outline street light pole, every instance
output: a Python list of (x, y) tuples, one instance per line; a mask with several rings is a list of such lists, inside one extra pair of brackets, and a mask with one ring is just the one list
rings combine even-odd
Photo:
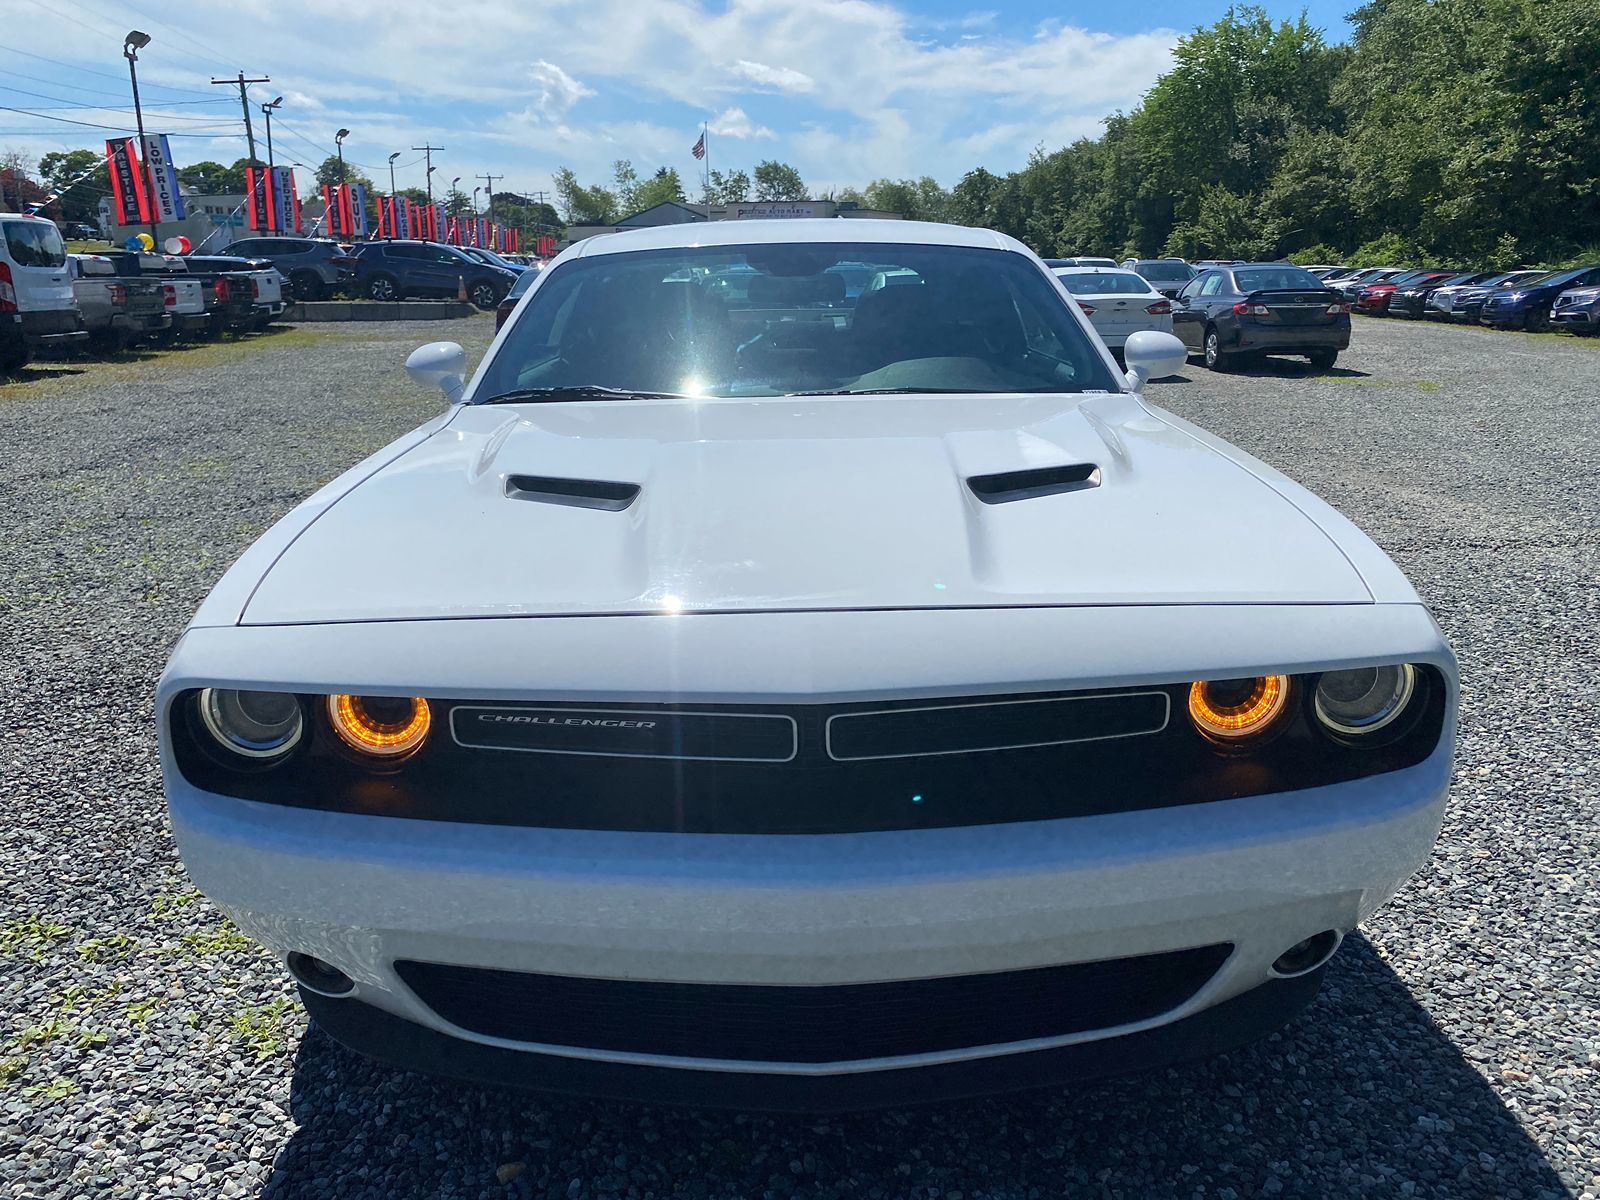
[[(144, 169), (140, 164), (145, 154), (145, 138), (136, 69), (137, 51), (147, 46), (151, 40), (150, 36), (137, 30), (131, 30), (125, 38), (123, 53), (129, 64), (131, 86), (139, 141), (133, 165), (135, 170)], [(153, 210), (148, 229), (152, 239), (159, 247), (159, 234)]]
[[(401, 152), (397, 151), (388, 156), (389, 171), (391, 178), (391, 188), (390, 195), (391, 205), (390, 212), (392, 217), (396, 214), (398, 206), (395, 202), (396, 190), (394, 161), (400, 156)], [(390, 240), (395, 237), (395, 221), (391, 219), (384, 223)]]
[[(279, 96), (269, 103), (262, 103), (261, 108), (265, 118), (265, 133), (267, 149), (267, 173), (262, 182), (264, 207), (267, 208), (267, 227), (269, 231), (274, 229), (279, 223), (277, 215), (278, 201), (276, 194), (274, 172), (275, 166), (272, 137), (271, 120), (272, 112), (283, 102), (283, 97)], [(271, 205), (265, 204), (266, 198), (271, 195)]]
[(262, 110), (266, 120), (266, 136), (269, 172), (274, 166), (274, 159), (271, 128), (271, 114), (283, 103), (283, 97), (279, 96), (272, 101), (261, 105)]
[(335, 136), (339, 165), (339, 181), (341, 185), (346, 184), (346, 173), (342, 150), (343, 141), (351, 132), (346, 128), (341, 128), (336, 132)]

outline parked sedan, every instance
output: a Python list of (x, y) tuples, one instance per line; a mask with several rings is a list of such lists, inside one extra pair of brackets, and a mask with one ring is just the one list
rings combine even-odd
[(1197, 273), (1196, 269), (1181, 259), (1131, 259), (1123, 264), (1124, 269), (1132, 271), (1150, 283), (1155, 290), (1169, 299), (1175, 296), (1188, 281), (1194, 278)]
[(1106, 346), (1117, 352), (1122, 348), (1130, 335), (1141, 330), (1154, 330), (1171, 334), (1173, 326), (1171, 301), (1142, 276), (1131, 271), (1096, 267), (1057, 268), (1054, 273), (1077, 302)]
[[(1383, 551), (1307, 490), (1154, 404), (1141, 389), (1184, 359), (1170, 335), (1134, 334), (1124, 373), (1028, 248), (994, 232), (899, 221), (798, 219), (655, 227), (581, 242), (548, 268), (467, 382), (459, 344), (421, 347), (407, 369), (445, 391), (446, 409), (288, 513), (226, 573), (176, 645), (153, 706), (171, 826), (193, 881), (287, 966), (322, 1032), (377, 1057), (488, 1082), (746, 1108), (858, 1108), (1142, 1068), (1220, 1051), (1279, 1027), (1312, 999), (1341, 941), (1427, 861), (1445, 810), (1456, 724), (1457, 668), (1435, 620)], [(838, 289), (828, 265), (864, 260), (923, 280), (866, 294), (849, 314), (803, 301)], [(767, 282), (725, 301), (695, 283), (738, 264)], [(1356, 1020), (1348, 992), (1324, 1005), (1327, 1019)]]
[(1600, 285), (1600, 264), (1557, 271), (1509, 287), (1499, 288), (1485, 298), (1479, 316), (1480, 323), (1499, 328), (1520, 328), (1530, 332), (1539, 332), (1549, 328), (1550, 318), (1556, 299), (1566, 290)]
[(1600, 332), (1600, 287), (1591, 286), (1564, 291), (1558, 296), (1551, 313), (1551, 322), (1555, 326), (1579, 335), (1592, 335)]
[(522, 297), (532, 286), (540, 274), (539, 269), (528, 269), (523, 272), (502, 299), (496, 309), (495, 326), (497, 332), (509, 317)]
[(427, 241), (399, 239), (366, 243), (356, 248), (358, 263), (354, 286), (364, 295), (374, 300), (400, 300), (410, 296), (454, 298), (463, 286), (471, 302), (480, 309), (493, 310), (522, 272), (485, 264), (452, 246)]
[(1353, 305), (1353, 311), (1367, 315), (1380, 316), (1387, 315), (1391, 299), (1397, 288), (1435, 280), (1444, 280), (1459, 273), (1453, 268), (1424, 268), (1397, 275), (1363, 287)]
[(1350, 346), (1350, 303), (1301, 268), (1279, 262), (1208, 269), (1182, 289), (1173, 303), (1174, 333), (1213, 370), (1225, 370), (1243, 354), (1304, 354), (1318, 369), (1332, 368), (1340, 351)]
[(1524, 269), (1496, 274), (1478, 284), (1446, 286), (1436, 291), (1428, 300), (1428, 314), (1447, 320), (1475, 321), (1484, 300), (1495, 288), (1514, 286), (1543, 276), (1546, 272), (1534, 269)]
[(1433, 293), (1443, 288), (1467, 286), (1497, 277), (1500, 272), (1490, 271), (1477, 271), (1425, 278), (1396, 286), (1388, 304), (1388, 315), (1406, 318), (1420, 318), (1425, 315)]
[(1408, 273), (1412, 268), (1379, 267), (1367, 268), (1326, 285), (1340, 292), (1345, 298), (1353, 303), (1365, 287)]

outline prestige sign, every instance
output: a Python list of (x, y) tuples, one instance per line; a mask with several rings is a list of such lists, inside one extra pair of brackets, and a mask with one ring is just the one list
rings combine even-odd
[(756, 202), (728, 206), (730, 219), (823, 218), (832, 217), (834, 205), (829, 202)]

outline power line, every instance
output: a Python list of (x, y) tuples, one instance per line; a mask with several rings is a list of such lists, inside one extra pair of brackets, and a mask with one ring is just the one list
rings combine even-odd
[[(64, 102), (64, 110), (93, 110), (113, 112), (123, 115), (130, 115), (132, 110), (117, 106), (97, 105), (83, 105), (71, 104), (66, 98), (33, 92), (0, 83), (0, 90), (14, 92), (31, 97)], [(213, 122), (204, 117), (189, 117), (166, 115), (164, 119), (194, 123), (220, 124), (220, 122)], [(155, 105), (152, 110), (157, 110), (165, 106)]]
[(182, 29), (158, 17), (151, 16), (123, 0), (119, 0), (120, 7), (132, 12), (146, 22), (160, 26), (173, 36), (214, 57), (215, 62), (226, 63), (230, 60), (230, 56), (194, 38)]
[[(83, 127), (106, 130), (127, 134), (136, 133), (135, 128), (116, 126), (52, 116), (46, 113), (4, 105), (0, 105), (0, 111), (6, 111), (41, 119)], [(168, 137), (189, 137), (215, 140), (226, 135), (220, 134), (182, 133), (171, 133)], [(44, 130), (18, 130), (13, 136), (44, 133)]]
[[(0, 45), (0, 50), (82, 73), (123, 83), (123, 76), (89, 68), (40, 55), (8, 46)], [(196, 90), (151, 82), (146, 82), (145, 88), (157, 87), (169, 91), (190, 95), (205, 95)]]
[(234, 80), (212, 78), (211, 82), (212, 86), (237, 86), (244, 119), (249, 161), (257, 162), (247, 87), (250, 83), (269, 82), (271, 77), (247, 78), (241, 69)]

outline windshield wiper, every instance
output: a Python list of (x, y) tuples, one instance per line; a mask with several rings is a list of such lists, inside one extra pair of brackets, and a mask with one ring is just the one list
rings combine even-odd
[(613, 388), (599, 385), (569, 385), (563, 386), (519, 388), (480, 400), (474, 400), (475, 404), (488, 405), (510, 403), (548, 401), (567, 399), (610, 399), (625, 400), (694, 398), (685, 394)]
[(984, 394), (983, 389), (926, 387), (885, 387), (865, 389), (822, 389), (784, 393), (784, 395), (800, 397), (813, 396), (855, 396), (909, 394)]

